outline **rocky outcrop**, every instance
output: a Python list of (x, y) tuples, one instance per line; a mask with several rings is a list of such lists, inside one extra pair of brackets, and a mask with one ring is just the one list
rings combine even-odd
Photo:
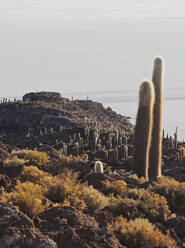
[(98, 227), (99, 225), (94, 218), (75, 209), (71, 207), (55, 207), (47, 210), (39, 215), (39, 219), (37, 225), (40, 230), (43, 234), (46, 234), (57, 243), (58, 247), (65, 248), (85, 248), (89, 247), (94, 248), (124, 248), (113, 234), (109, 233), (107, 229)]
[(130, 127), (131, 125), (128, 120), (128, 118), (117, 114), (109, 108), (105, 109), (101, 103), (94, 102), (90, 100), (70, 100), (61, 96), (58, 92), (39, 92), (35, 93), (28, 93), (23, 96), (23, 101), (17, 101), (11, 102), (5, 101), (0, 104), (0, 131), (3, 135), (2, 141), (7, 144), (14, 145), (18, 147), (30, 147), (30, 143), (34, 146), (38, 146), (40, 143), (56, 145), (56, 139), (65, 142), (69, 139), (69, 135), (77, 134), (80, 132), (83, 136), (83, 129), (86, 125), (88, 123), (92, 128), (100, 124), (102, 128), (110, 128), (110, 126), (115, 126)]
[(13, 207), (8, 205), (1, 202), (0, 203), (0, 247), (3, 248), (47, 248), (56, 248), (58, 247), (54, 241), (50, 239), (46, 236), (42, 235), (39, 230), (34, 227), (33, 221), (20, 211), (19, 211)]
[(185, 242), (185, 217), (181, 216), (177, 216), (177, 217), (169, 219), (167, 222), (167, 224), (169, 227), (172, 233), (175, 237), (173, 237), (181, 243), (181, 244)]
[(31, 102), (36, 101), (46, 101), (44, 102), (53, 101), (61, 101), (62, 99), (60, 93), (56, 92), (46, 92), (42, 91), (44, 92), (39, 92), (35, 93), (35, 92), (28, 93), (23, 96), (23, 101)]
[(0, 187), (7, 188), (10, 184), (10, 180), (8, 176), (6, 175), (0, 174)]

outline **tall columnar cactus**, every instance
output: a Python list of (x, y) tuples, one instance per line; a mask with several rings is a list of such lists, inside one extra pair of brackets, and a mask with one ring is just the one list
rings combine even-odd
[(153, 120), (152, 139), (149, 158), (150, 167), (149, 165), (149, 179), (152, 180), (157, 180), (157, 178), (161, 176), (161, 166), (162, 146), (162, 112), (163, 92), (162, 74), (163, 66), (163, 62), (161, 58), (160, 57), (156, 57), (154, 61), (153, 75), (152, 80), (154, 86), (155, 94), (155, 100), (153, 112)]
[(151, 139), (153, 120), (153, 109), (155, 96), (153, 84), (148, 81), (144, 81), (141, 85), (139, 95), (139, 106), (137, 115), (136, 122), (134, 137), (134, 147), (133, 166), (133, 170), (138, 176), (139, 177), (144, 177), (148, 179), (149, 154)]

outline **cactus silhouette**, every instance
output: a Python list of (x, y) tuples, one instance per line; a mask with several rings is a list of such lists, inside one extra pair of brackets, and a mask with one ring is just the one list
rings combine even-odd
[(144, 81), (141, 85), (139, 95), (139, 104), (136, 122), (134, 137), (134, 144), (133, 165), (133, 170), (138, 176), (139, 177), (144, 177), (148, 179), (149, 154), (151, 139), (153, 120), (153, 109), (155, 96), (153, 84), (152, 83), (148, 81)]
[(163, 62), (161, 58), (160, 57), (156, 57), (154, 61), (153, 75), (152, 80), (154, 86), (155, 94), (155, 100), (153, 112), (153, 121), (152, 138), (150, 151), (149, 160), (149, 164), (150, 164), (148, 173), (149, 175), (149, 179), (152, 180), (157, 180), (157, 178), (161, 176), (161, 166), (162, 146), (162, 106), (163, 96), (162, 75), (162, 68)]

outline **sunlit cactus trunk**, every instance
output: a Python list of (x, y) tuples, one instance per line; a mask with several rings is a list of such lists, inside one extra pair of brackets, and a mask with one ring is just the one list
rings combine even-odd
[(149, 171), (149, 179), (152, 180), (157, 180), (157, 178), (161, 176), (161, 167), (162, 147), (162, 115), (163, 95), (163, 85), (162, 80), (163, 62), (161, 58), (160, 57), (156, 57), (154, 61), (153, 76), (152, 81), (154, 86), (155, 94), (155, 100), (153, 114), (153, 120), (152, 139), (150, 153), (149, 164), (150, 162)]
[(141, 85), (139, 95), (139, 104), (136, 122), (134, 137), (134, 144), (133, 165), (133, 172), (137, 174), (139, 178), (140, 177), (144, 177), (148, 179), (149, 154), (151, 139), (153, 120), (153, 108), (155, 96), (153, 84), (148, 81), (144, 81)]

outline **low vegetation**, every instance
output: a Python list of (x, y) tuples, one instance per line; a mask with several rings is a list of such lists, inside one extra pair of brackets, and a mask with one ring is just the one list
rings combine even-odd
[(109, 229), (114, 232), (122, 244), (129, 248), (136, 248), (140, 247), (144, 248), (151, 247), (156, 247), (161, 248), (169, 246), (169, 247), (173, 248), (177, 247), (176, 243), (170, 236), (162, 234), (159, 230), (146, 219), (141, 218), (137, 218), (133, 220), (128, 221), (124, 218), (122, 217), (118, 217), (113, 224), (109, 226)]
[[(159, 223), (165, 226), (167, 221), (176, 214), (184, 215), (185, 197), (185, 183), (180, 183), (168, 177), (161, 177), (158, 181), (143, 188), (135, 188), (131, 187), (124, 181), (119, 179), (114, 181), (106, 180), (102, 181), (102, 186), (100, 191), (87, 183), (80, 180), (80, 175), (77, 170), (75, 171), (70, 168), (72, 163), (74, 167), (76, 162), (77, 166), (81, 163), (85, 164), (85, 160), (79, 157), (59, 155), (58, 164), (62, 161), (61, 165), (61, 169), (56, 175), (45, 171), (47, 165), (52, 166), (51, 158), (45, 153), (36, 151), (24, 150), (12, 152), (13, 157), (4, 161), (5, 166), (14, 165), (23, 165), (23, 168), (14, 187), (4, 191), (0, 194), (0, 200), (12, 204), (32, 218), (35, 218), (39, 214), (50, 207), (63, 206), (69, 206), (96, 217), (100, 213), (104, 213), (108, 212), (112, 217), (107, 222), (107, 226), (111, 232), (113, 232), (122, 244), (129, 248), (160, 247), (178, 247), (176, 243), (170, 235), (166, 226), (165, 233), (156, 227)], [(143, 177), (139, 179), (136, 175), (130, 174), (127, 179), (136, 182), (139, 186), (145, 185), (146, 181)], [(106, 174), (113, 177), (114, 174)]]

